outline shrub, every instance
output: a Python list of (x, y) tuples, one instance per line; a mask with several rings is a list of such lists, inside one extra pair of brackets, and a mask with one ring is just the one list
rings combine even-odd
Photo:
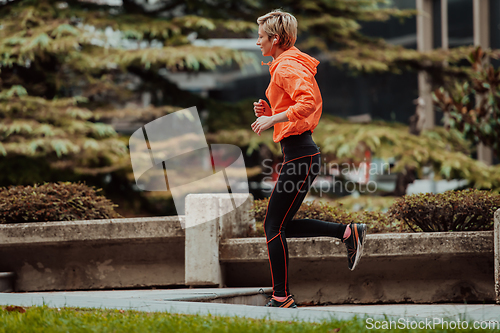
[[(406, 232), (410, 230), (405, 224), (399, 221), (394, 221), (389, 218), (387, 214), (380, 211), (366, 211), (351, 213), (342, 208), (342, 204), (338, 205), (330, 205), (326, 203), (316, 202), (306, 202), (302, 204), (294, 218), (295, 219), (315, 219), (332, 222), (347, 224), (353, 222), (362, 223), (366, 223), (368, 228), (368, 233)], [(257, 230), (259, 236), (263, 236), (264, 232), (262, 226), (265, 216), (268, 203), (268, 199), (254, 200), (254, 206), (252, 210), (255, 214), (255, 218), (257, 222)]]
[[(347, 223), (351, 222), (349, 213), (337, 206), (331, 206), (327, 204), (314, 201), (315, 202), (304, 202), (299, 209), (293, 219), (309, 219), (307, 218), (322, 220), (330, 222)], [(254, 200), (254, 207), (252, 210), (255, 214), (256, 221), (264, 222), (269, 198), (259, 200)]]
[(449, 191), (437, 194), (426, 193), (407, 195), (397, 200), (391, 207), (388, 212), (391, 219), (396, 219), (404, 221), (412, 231), (417, 231), (431, 232), (440, 231), (470, 231), (491, 230), (494, 224), (493, 217), (494, 213), (500, 206), (500, 195), (491, 193), (490, 191), (481, 191), (475, 190)]
[(342, 204), (342, 207), (348, 211), (352, 212), (357, 211), (382, 211), (386, 212), (399, 197), (384, 196), (361, 195), (357, 197), (350, 195), (335, 200), (335, 204)]
[(360, 211), (362, 212), (351, 213), (353, 220), (358, 223), (363, 223), (367, 224), (367, 233), (393, 233), (410, 232), (411, 230), (405, 223), (398, 220), (391, 219), (386, 212), (379, 211)]
[(99, 219), (121, 217), (114, 209), (115, 205), (105, 197), (96, 194), (100, 189), (94, 190), (94, 188), (81, 183), (58, 182), (60, 183), (46, 183), (42, 185), (26, 186), (11, 186), (8, 188), (0, 188), (0, 223), (41, 222)]

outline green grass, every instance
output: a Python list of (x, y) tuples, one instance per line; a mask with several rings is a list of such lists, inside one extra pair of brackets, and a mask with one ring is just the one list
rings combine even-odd
[[(26, 308), (26, 313), (7, 311), (5, 307), (0, 307), (0, 332), (42, 332), (46, 333), (59, 332), (172, 332), (275, 332), (386, 332), (389, 330), (375, 329), (369, 330), (364, 319), (355, 319), (347, 321), (339, 321), (333, 320), (320, 323), (290, 322), (282, 322), (267, 320), (260, 320), (211, 316), (191, 315), (179, 315), (162, 312), (152, 313), (133, 311), (73, 308), (50, 308), (46, 306)], [(471, 332), (475, 330), (471, 329), (465, 330), (440, 330), (404, 329), (392, 330), (389, 332)], [(493, 330), (481, 330), (481, 332), (493, 332)]]

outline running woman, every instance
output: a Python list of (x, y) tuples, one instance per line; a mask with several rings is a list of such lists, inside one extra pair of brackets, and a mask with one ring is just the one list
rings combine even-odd
[(257, 135), (274, 126), (273, 140), (280, 143), (283, 156), (283, 163), (276, 183), (269, 199), (264, 225), (272, 278), (273, 295), (267, 306), (274, 307), (295, 308), (296, 304), (290, 293), (288, 283), (288, 268), (289, 258), (286, 237), (304, 237), (327, 236), (334, 237), (342, 240), (347, 248), (348, 266), (352, 271), (359, 262), (362, 253), (366, 232), (366, 225), (354, 223), (348, 225), (311, 219), (293, 219), (315, 178), (320, 172), (320, 152), (311, 135), (318, 123), (322, 110), (322, 99), (318, 85), (314, 77), (317, 71), (318, 60), (300, 51), (294, 46), (297, 34), (297, 19), (292, 15), (278, 9), (258, 18), (258, 44), (264, 56), (272, 56), (273, 61), (268, 63), (271, 76), (271, 80), (266, 92), (266, 96), (272, 106), (262, 99), (254, 103), (254, 110), (257, 120), (250, 126)]

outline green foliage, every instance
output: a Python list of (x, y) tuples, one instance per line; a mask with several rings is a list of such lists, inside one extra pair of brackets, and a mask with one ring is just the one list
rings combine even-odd
[[(255, 35), (257, 17), (279, 7), (294, 14), (299, 22), (299, 34), (305, 38), (298, 47), (318, 50), (341, 66), (360, 71), (398, 71), (402, 68), (424, 69), (442, 74), (456, 74), (464, 70), (452, 66), (442, 67), (443, 59), (452, 64), (462, 58), (468, 50), (435, 51), (424, 54), (390, 45), (379, 39), (368, 38), (359, 32), (360, 21), (386, 20), (392, 17), (406, 18), (415, 15), (414, 11), (402, 11), (390, 7), (390, 1), (371, 0), (291, 1), (190, 0), (160, 4), (166, 10), (149, 12), (127, 0), (118, 8), (83, 1), (23, 0), (0, 5), (0, 156), (0, 165), (6, 165), (11, 158), (30, 157), (35, 161), (44, 158), (52, 167), (72, 169), (79, 173), (102, 173), (130, 167), (125, 140), (117, 136), (113, 129), (104, 123), (119, 118), (144, 122), (177, 110), (174, 106), (159, 106), (166, 103), (181, 106), (179, 100), (189, 100), (164, 81), (156, 80), (160, 67), (172, 71), (198, 71), (234, 67), (253, 62), (253, 58), (246, 53), (219, 47), (210, 48), (194, 46), (191, 40), (195, 34), (200, 39), (211, 37), (247, 37)], [(500, 188), (500, 172), (476, 165), (465, 157), (456, 155), (457, 151), (468, 151), (468, 147), (453, 134), (433, 133), (427, 138), (403, 144), (405, 127), (391, 126), (386, 134), (378, 128), (359, 128), (334, 120), (340, 125), (331, 127), (320, 125), (315, 134), (329, 160), (339, 159), (355, 161), (367, 146), (382, 157), (393, 151), (399, 162), (394, 171), (403, 170), (406, 165), (430, 165), (443, 177), (461, 177), (469, 179), (475, 187)], [(247, 147), (248, 154), (266, 143), (275, 154), (280, 154), (278, 145), (273, 143), (270, 131), (259, 137), (244, 128), (252, 109), (250, 104), (246, 109), (243, 102), (236, 106), (222, 105), (220, 110), (211, 101), (203, 100), (210, 112), (208, 128), (216, 130), (226, 127), (230, 129), (206, 137), (212, 142), (235, 143)], [(153, 106), (145, 108), (136, 107), (138, 95), (144, 91), (163, 94)], [(356, 131), (355, 144), (350, 143), (348, 129)], [(130, 88), (138, 76), (142, 82), (140, 88)], [(119, 109), (132, 100), (127, 109)], [(331, 133), (342, 133), (333, 139)], [(218, 117), (219, 110), (225, 117)], [(442, 138), (446, 145), (438, 143)]]
[[(6, 307), (0, 307), (0, 332), (43, 332), (47, 333), (72, 332), (100, 332), (104, 333), (127, 332), (164, 332), (215, 333), (222, 332), (245, 333), (282, 332), (300, 333), (327, 332), (360, 333), (374, 332), (367, 329), (365, 319), (355, 318), (348, 320), (338, 320), (334, 318), (316, 323), (301, 320), (281, 321), (235, 317), (228, 317), (213, 315), (187, 315), (164, 312), (142, 312), (131, 310), (71, 308), (67, 307), (57, 308), (50, 308), (46, 306), (41, 306), (25, 308), (17, 308), (13, 306), (14, 311), (8, 311)], [(395, 329), (390, 332), (407, 332), (407, 329)], [(463, 329), (455, 332), (472, 332), (472, 330)], [(444, 332), (444, 330), (437, 329), (432, 332)], [(488, 333), (494, 330), (483, 330)], [(386, 332), (383, 328), (380, 332)]]
[(469, 231), (492, 230), (494, 223), (493, 217), (496, 210), (500, 208), (500, 195), (486, 191), (472, 190), (465, 190), (461, 191), (449, 191), (437, 194), (425, 193), (411, 195), (407, 195), (397, 200), (388, 212), (391, 218), (403, 221), (414, 231), (434, 232), (439, 231)]
[(247, 99), (234, 103), (230, 103), (212, 100), (207, 100), (207, 109), (209, 112), (208, 118), (206, 122), (208, 132), (215, 133), (222, 130), (247, 129), (254, 120), (255, 122), (255, 116), (252, 105), (255, 99)]
[[(354, 222), (367, 224), (369, 233), (407, 232), (472, 231), (491, 230), (494, 224), (493, 217), (495, 211), (500, 208), (500, 195), (491, 192), (472, 189), (460, 191), (449, 191), (437, 194), (425, 193), (404, 196), (395, 200), (386, 213), (379, 210), (350, 212), (345, 209), (341, 200), (330, 203), (312, 202), (304, 202), (293, 219), (314, 219), (345, 224)], [(254, 200), (252, 211), (258, 224), (259, 236), (263, 236), (264, 232), (261, 223), (264, 221), (269, 200)]]
[[(407, 126), (401, 124), (376, 121), (365, 124), (354, 123), (335, 117), (324, 115), (314, 132), (313, 137), (320, 148), (325, 165), (337, 165), (341, 167), (351, 167), (363, 161), (365, 150), (369, 149), (374, 156), (385, 159), (394, 158), (395, 166), (389, 171), (393, 173), (403, 171), (407, 167), (415, 168), (422, 176), (423, 167), (429, 167), (434, 171), (436, 179), (466, 179), (470, 182), (470, 186), (480, 189), (490, 189), (500, 192), (500, 166), (487, 166), (483, 163), (470, 157), (470, 144), (459, 131), (455, 130), (448, 131), (440, 126), (432, 130), (425, 130), (418, 136), (410, 134)], [(256, 149), (260, 145), (267, 145), (274, 154), (281, 155), (280, 146), (272, 141), (272, 131), (266, 131), (260, 136), (255, 135), (251, 129), (230, 130), (222, 131), (210, 136), (211, 141), (235, 144), (241, 147), (248, 147), (247, 154)]]
[[(14, 65), (25, 67), (27, 61), (36, 62), (52, 57), (76, 70), (87, 72), (94, 70), (105, 70), (114, 66), (125, 67), (134, 64), (148, 68), (153, 65), (175, 70), (183, 70), (212, 69), (216, 66), (235, 61), (240, 64), (251, 59), (240, 52), (223, 48), (193, 47), (187, 37), (190, 32), (201, 32), (218, 28), (231, 29), (238, 31), (255, 31), (255, 24), (217, 20), (189, 15), (168, 20), (151, 18), (139, 15), (110, 15), (104, 11), (86, 11), (79, 8), (77, 4), (70, 2), (67, 8), (59, 8), (56, 1), (43, 0), (35, 2), (25, 1), (4, 8), (0, 7), (0, 16), (2, 20), (2, 29), (0, 29), (0, 67), (8, 67)], [(109, 28), (121, 31), (123, 39), (150, 41), (154, 39), (163, 44), (164, 47), (129, 50), (113, 46), (101, 29)]]
[(406, 224), (400, 221), (390, 219), (386, 213), (379, 211), (361, 211), (351, 214), (353, 217), (353, 221), (357, 223), (363, 223), (367, 224), (368, 229), (368, 233), (372, 234), (377, 233), (383, 233), (410, 232), (411, 230)]
[(291, 0), (267, 1), (266, 8), (270, 9), (280, 7), (295, 14), (299, 23), (298, 28), (300, 33), (307, 34), (307, 38), (300, 42), (298, 46), (307, 49), (314, 48), (321, 51), (324, 58), (328, 59), (334, 64), (355, 72), (384, 72), (388, 71), (400, 73), (404, 70), (426, 70), (434, 77), (446, 75), (456, 76), (465, 74), (469, 72), (468, 67), (448, 66), (444, 65), (445, 62), (456, 65), (461, 60), (465, 58), (470, 51), (470, 47), (455, 48), (448, 50), (434, 50), (423, 53), (397, 45), (392, 45), (379, 38), (373, 38), (363, 35), (360, 31), (362, 21), (385, 21), (393, 17), (403, 20), (417, 14), (416, 10), (401, 10), (392, 7), (392, 0), (352, 0), (299, 2)]
[[(317, 202), (304, 202), (299, 209), (293, 219), (317, 219), (329, 222), (344, 223), (348, 223), (352, 222), (348, 213), (339, 207)], [(254, 207), (252, 211), (254, 212), (256, 221), (264, 221), (269, 199), (254, 200)]]
[[(125, 11), (111, 11), (109, 6), (88, 4), (77, 1), (61, 2), (49, 0), (36, 1), (26, 0), (0, 5), (0, 158), (11, 160), (21, 156), (30, 157), (34, 160), (43, 157), (55, 168), (73, 169), (76, 173), (89, 174), (109, 172), (122, 168), (130, 168), (126, 144), (109, 123), (118, 118), (129, 121), (146, 122), (179, 109), (171, 106), (141, 108), (133, 107), (117, 110), (117, 105), (123, 105), (139, 95), (130, 88), (131, 72), (144, 74), (143, 81), (148, 82), (148, 73), (156, 73), (160, 67), (173, 71), (190, 71), (211, 70), (219, 66), (240, 65), (254, 60), (248, 54), (220, 47), (195, 47), (187, 37), (191, 32), (202, 36), (208, 32), (218, 30), (245, 33), (255, 30), (256, 24), (237, 20), (188, 15), (177, 17), (152, 18), (127, 7)], [(137, 48), (130, 48), (130, 43), (137, 43)], [(155, 94), (158, 90), (158, 83), (152, 89)]]
[[(304, 202), (299, 209), (293, 219), (315, 219), (330, 222), (345, 224), (356, 222), (357, 223), (363, 223), (367, 224), (369, 233), (406, 232), (410, 230), (402, 223), (392, 220), (384, 213), (380, 211), (372, 211), (348, 212), (343, 208), (341, 203), (334, 205), (326, 203), (313, 201), (314, 202)], [(257, 226), (258, 236), (264, 236), (264, 231), (261, 224), (265, 218), (269, 199), (263, 199), (261, 200), (255, 200), (252, 211), (258, 224)]]
[(478, 46), (475, 51), (470, 53), (468, 59), (472, 66), (473, 73), (470, 80), (456, 80), (448, 84), (449, 88), (442, 87), (434, 91), (433, 95), (435, 104), (444, 112), (449, 116), (448, 127), (456, 129), (464, 134), (467, 139), (476, 144), (480, 142), (487, 146), (492, 148), (496, 156), (500, 156), (500, 69), (496, 69), (490, 64), (485, 63), (486, 53)]
[(42, 185), (26, 186), (14, 186), (0, 188), (0, 223), (44, 222), (51, 221), (62, 221), (85, 220), (115, 218), (122, 217), (113, 210), (117, 206), (104, 197), (96, 194), (101, 190), (96, 190), (81, 183), (58, 182), (60, 183), (46, 183)]
[[(424, 53), (411, 49), (407, 49), (398, 45), (391, 45), (382, 40), (378, 40), (377, 42), (370, 45), (359, 45), (338, 51), (326, 51), (327, 57), (332, 61), (340, 66), (345, 66), (355, 72), (386, 72), (388, 71), (399, 74), (406, 70), (423, 70), (429, 72), (433, 78), (437, 78), (440, 82), (443, 76), (456, 77), (468, 76), (470, 73), (470, 68), (466, 66), (459, 66), (459, 62), (464, 59), (471, 52), (471, 47), (460, 47), (447, 50), (432, 50)], [(449, 65), (454, 66), (442, 66), (445, 62)]]
[[(355, 317), (348, 320), (337, 320), (334, 315), (331, 319), (315, 323), (297, 320), (287, 321), (277, 321), (265, 319), (256, 319), (236, 317), (227, 317), (211, 315), (185, 315), (166, 312), (142, 312), (131, 310), (75, 308), (64, 307), (55, 309), (43, 306), (25, 308), (12, 306), (13, 311), (8, 311), (6, 307), (0, 308), (0, 319), (2, 332), (37, 332), (42, 331), (47, 333), (66, 332), (184, 332), (202, 333), (209, 332), (215, 333), (222, 332), (247, 333), (276, 332), (287, 332), (304, 333), (321, 332), (364, 333), (373, 332), (373, 328), (368, 330), (366, 318)], [(433, 329), (419, 329), (418, 332), (476, 332), (471, 321), (462, 326), (470, 328), (443, 329), (438, 325)], [(378, 333), (393, 332), (397, 333), (415, 331), (408, 328), (394, 328), (392, 329), (377, 329)], [(494, 328), (480, 331), (487, 333), (495, 332)], [(408, 317), (409, 323), (414, 323), (413, 317)]]
[(386, 212), (395, 201), (399, 197), (384, 196), (364, 195), (356, 196), (350, 195), (343, 197), (339, 198), (332, 202), (332, 204), (341, 204), (343, 208), (351, 212), (354, 212), (362, 210), (367, 211), (379, 211)]
[(49, 100), (24, 94), (25, 90), (20, 86), (14, 86), (0, 94), (0, 141), (0, 155), (8, 158), (18, 155), (36, 158), (44, 157), (55, 165), (63, 163), (65, 167), (92, 167), (96, 169), (110, 166), (119, 167), (123, 166), (127, 151), (125, 144), (117, 138), (117, 134), (111, 126), (102, 123), (88, 121), (92, 114), (89, 110), (78, 106), (78, 102), (85, 101), (81, 98), (65, 98)]

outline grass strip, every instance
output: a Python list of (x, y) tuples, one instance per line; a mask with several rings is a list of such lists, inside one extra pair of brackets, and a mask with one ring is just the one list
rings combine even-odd
[[(251, 319), (236, 317), (223, 317), (208, 315), (183, 315), (164, 312), (144, 312), (132, 310), (120, 310), (77, 308), (50, 308), (46, 306), (25, 307), (5, 306), (0, 308), (0, 333), (23, 332), (42, 332), (46, 333), (69, 332), (190, 332), (279, 332), (396, 332), (476, 332), (470, 323), (468, 329), (459, 328), (451, 329), (412, 329), (408, 327), (400, 329), (369, 329), (366, 319), (355, 318), (351, 320), (332, 320), (319, 323), (312, 323), (296, 321), (285, 322), (262, 319)], [(480, 332), (488, 332), (499, 331), (494, 329), (485, 329)]]

